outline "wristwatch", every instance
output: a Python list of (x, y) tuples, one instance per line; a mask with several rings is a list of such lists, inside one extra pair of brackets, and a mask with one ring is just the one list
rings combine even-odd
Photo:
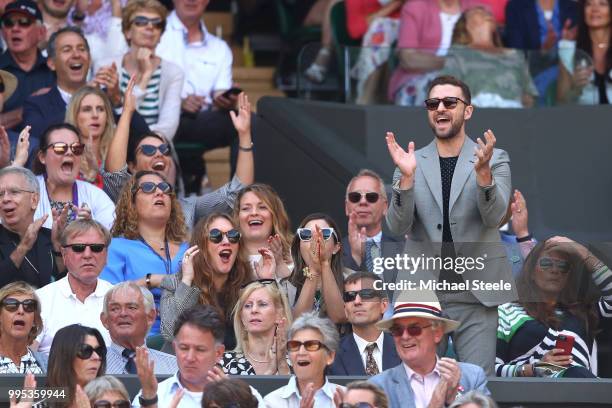
[(153, 398), (150, 399), (146, 399), (142, 397), (142, 395), (139, 396), (139, 402), (141, 407), (145, 407), (150, 406), (157, 404), (158, 400), (158, 398), (157, 393)]

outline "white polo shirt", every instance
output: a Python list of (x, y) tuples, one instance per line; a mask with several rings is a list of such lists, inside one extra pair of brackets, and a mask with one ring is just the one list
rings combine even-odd
[(179, 19), (174, 10), (168, 15), (166, 28), (156, 49), (156, 54), (163, 59), (173, 62), (181, 67), (185, 75), (185, 79), (181, 95), (183, 99), (192, 94), (204, 96), (206, 104), (210, 105), (212, 101), (213, 91), (230, 89), (232, 85), (232, 65), (233, 59), (231, 50), (225, 41), (207, 32), (205, 25), (201, 22), (201, 30), (203, 34), (203, 41), (188, 43), (187, 29)]
[(43, 322), (43, 330), (36, 340), (39, 344), (38, 352), (49, 353), (52, 341), (57, 331), (71, 324), (79, 324), (98, 329), (102, 335), (107, 346), (111, 344), (110, 334), (102, 324), (100, 320), (100, 314), (103, 308), (104, 297), (106, 293), (113, 285), (103, 279), (98, 279), (95, 291), (86, 298), (84, 302), (80, 301), (72, 291), (67, 276), (35, 291), (41, 302), (41, 314)]

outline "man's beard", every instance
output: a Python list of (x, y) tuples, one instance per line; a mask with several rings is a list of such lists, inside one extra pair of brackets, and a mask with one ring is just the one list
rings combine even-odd
[(461, 118), (456, 121), (453, 121), (451, 127), (442, 134), (438, 133), (436, 130), (435, 122), (430, 122), (430, 126), (436, 138), (441, 139), (446, 139), (450, 140), (458, 135), (465, 121)]
[(63, 19), (67, 18), (70, 8), (69, 8), (65, 10), (61, 10), (53, 9), (47, 6), (47, 4), (43, 1), (39, 3), (38, 3), (47, 14), (55, 18), (62, 19)]

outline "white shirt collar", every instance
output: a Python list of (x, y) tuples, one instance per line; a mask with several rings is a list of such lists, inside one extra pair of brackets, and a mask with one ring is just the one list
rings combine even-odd
[(372, 237), (368, 237), (366, 241), (374, 241), (379, 246), (382, 239), (382, 229), (380, 232)]
[[(289, 380), (288, 384), (284, 387), (283, 391), (280, 396), (281, 398), (286, 399), (290, 398), (294, 393), (299, 400), (300, 394), (297, 384), (297, 380), (294, 374)], [(334, 394), (336, 389), (335, 385), (332, 385), (329, 381), (327, 377), (325, 377), (325, 382), (322, 388), (314, 393), (319, 391), (323, 391), (323, 393), (333, 401)]]
[(67, 105), (69, 104), (72, 97), (72, 94), (64, 90), (58, 85), (57, 87), (61, 97)]
[[(67, 274), (66, 276), (58, 281), (58, 286), (60, 293), (66, 298), (68, 298), (73, 295), (76, 299), (76, 296), (72, 290)], [(104, 297), (108, 289), (109, 288), (102, 288), (102, 285), (100, 285), (100, 280), (98, 277), (96, 285), (96, 290), (86, 298), (93, 297), (91, 296), (100, 298)]]
[[(187, 29), (180, 19), (178, 17), (174, 9), (167, 18), (168, 26), (177, 31), (181, 31), (184, 37), (185, 44), (188, 44), (187, 39)], [(200, 24), (200, 29), (202, 33), (202, 40), (199, 44), (205, 45), (207, 41), (208, 36), (208, 32), (205, 25), (201, 19)], [(196, 44), (199, 42), (194, 42), (192, 44)]]
[[(364, 354), (366, 347), (372, 342), (369, 342), (359, 336), (355, 333), (353, 331), (353, 335), (358, 349), (360, 354)], [(384, 337), (384, 333), (382, 331), (375, 342), (377, 346), (378, 350), (382, 352), (383, 348)]]

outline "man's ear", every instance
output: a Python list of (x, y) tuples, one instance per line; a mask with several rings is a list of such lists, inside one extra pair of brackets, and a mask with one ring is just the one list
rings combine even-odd
[(108, 330), (109, 330), (108, 318), (104, 312), (100, 313), (100, 320), (105, 328)]
[(56, 70), (55, 64), (52, 58), (47, 58), (47, 65), (50, 70), (55, 72)]
[(147, 313), (146, 314), (147, 321), (147, 325), (150, 329), (152, 327), (156, 319), (157, 312), (156, 312), (155, 308), (153, 308)]
[(469, 105), (465, 107), (464, 114), (464, 120), (469, 120), (471, 117), (474, 111), (474, 106), (470, 105)]
[(40, 24), (38, 27), (38, 42), (44, 42), (46, 39), (47, 33), (47, 29), (45, 25), (44, 24)]
[(225, 351), (225, 345), (223, 344), (220, 344), (216, 345), (215, 356), (216, 354), (216, 359), (218, 362), (222, 358)]

